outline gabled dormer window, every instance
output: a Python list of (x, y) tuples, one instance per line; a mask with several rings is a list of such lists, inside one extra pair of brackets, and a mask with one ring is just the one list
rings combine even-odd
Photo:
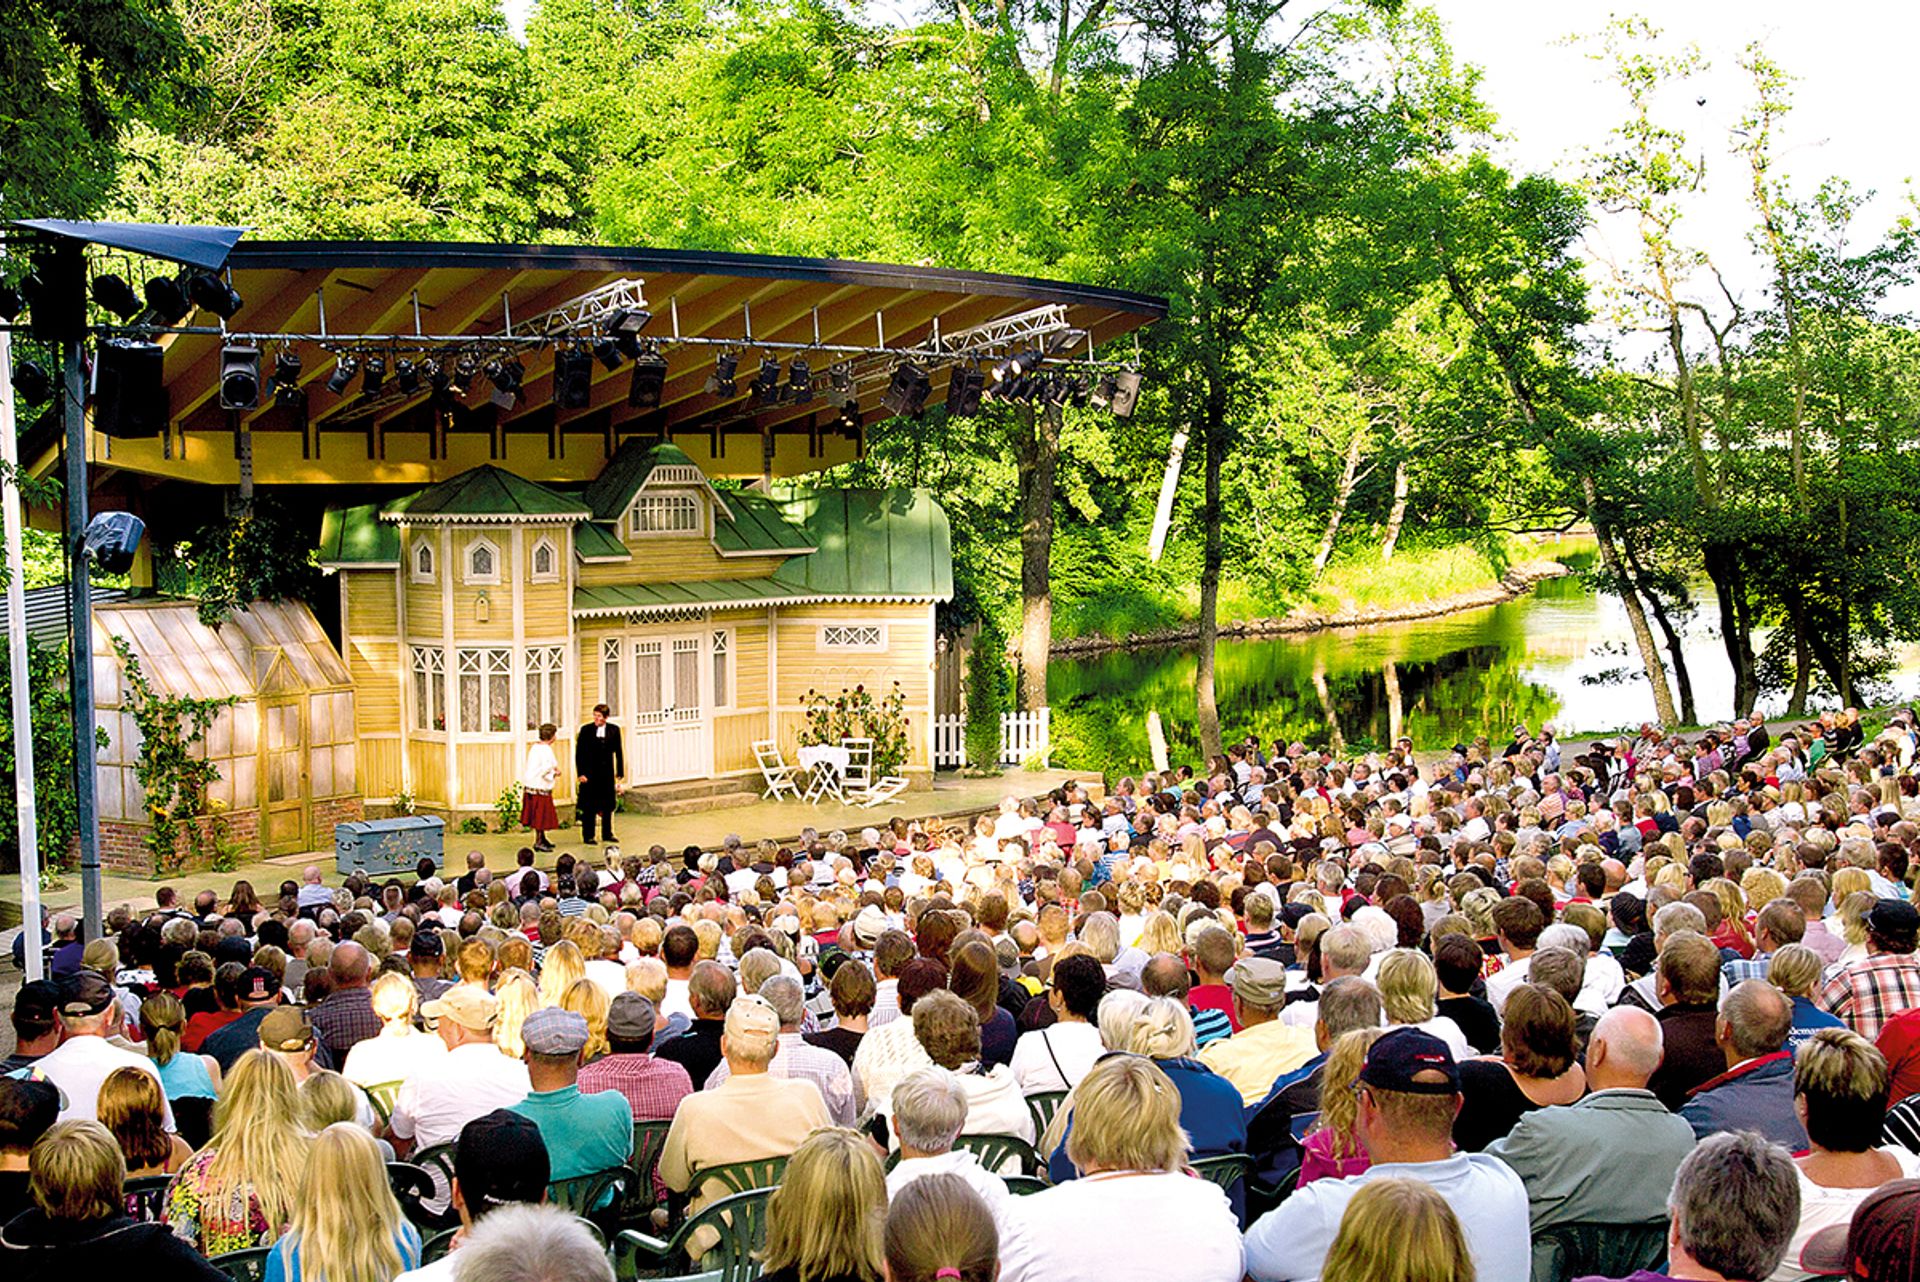
[(431, 544), (424, 540), (415, 544), (411, 557), (412, 577), (415, 582), (430, 583), (434, 580), (435, 570), (435, 554)]
[(534, 542), (529, 557), (529, 578), (536, 583), (557, 581), (559, 574), (559, 552), (553, 538), (543, 535)]
[(642, 494), (636, 497), (628, 513), (629, 533), (634, 537), (699, 534), (702, 528), (699, 500), (691, 494), (665, 493), (661, 494)]
[(474, 584), (496, 584), (500, 582), (500, 557), (498, 549), (490, 539), (481, 536), (470, 543), (465, 551), (465, 581)]

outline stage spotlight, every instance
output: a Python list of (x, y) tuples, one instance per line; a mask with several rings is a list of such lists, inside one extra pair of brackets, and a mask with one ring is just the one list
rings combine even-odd
[(851, 439), (857, 439), (863, 424), (863, 415), (856, 401), (850, 401), (843, 406), (837, 424), (842, 434)]
[(611, 336), (604, 336), (594, 341), (592, 348), (593, 355), (610, 371), (617, 371), (628, 356), (622, 351), (619, 341)]
[(124, 321), (131, 319), (144, 309), (144, 302), (123, 277), (111, 273), (93, 278), (91, 285), (91, 295), (96, 304)]
[(972, 417), (978, 414), (985, 383), (985, 373), (976, 365), (955, 366), (951, 372), (946, 402), (947, 413), (952, 417)]
[(24, 307), (24, 302), (19, 291), (10, 285), (0, 282), (0, 320), (9, 323), (16, 321)]
[(493, 403), (502, 409), (512, 409), (517, 402), (524, 376), (524, 365), (516, 356), (509, 356), (503, 359), (497, 358), (486, 363), (482, 370), (495, 389), (489, 396)]
[(582, 347), (555, 351), (552, 389), (554, 402), (560, 409), (582, 409), (592, 404), (594, 355)]
[(261, 395), (260, 365), (261, 353), (259, 348), (248, 344), (233, 343), (222, 347), (222, 365), (218, 400), (221, 408), (231, 410), (248, 410), (259, 407)]
[(840, 361), (831, 366), (829, 372), (830, 388), (835, 400), (843, 402), (855, 397), (855, 385), (850, 361)]
[(47, 401), (53, 393), (53, 380), (44, 367), (31, 360), (22, 360), (15, 365), (12, 375), (12, 386), (17, 396), (28, 405), (38, 405)]
[(180, 281), (174, 277), (158, 276), (145, 281), (144, 296), (146, 305), (165, 325), (177, 325), (192, 311), (192, 303)]
[(335, 367), (329, 377), (326, 385), (328, 390), (337, 395), (343, 395), (359, 370), (359, 362), (352, 354), (342, 353), (337, 358)]
[(1136, 406), (1143, 376), (1137, 371), (1125, 370), (1113, 375), (1114, 389), (1109, 398), (1108, 407), (1116, 418), (1125, 419), (1131, 417)]
[(658, 408), (662, 399), (669, 364), (656, 349), (649, 348), (637, 357), (634, 364), (627, 402), (631, 408), (648, 409)]
[(931, 389), (931, 379), (923, 369), (908, 360), (896, 367), (887, 391), (882, 397), (882, 406), (891, 414), (897, 416), (917, 416), (923, 411)]
[(716, 358), (714, 372), (707, 382), (706, 390), (722, 397), (731, 397), (737, 394), (736, 376), (738, 359), (736, 354), (727, 350), (722, 350)]
[(479, 367), (475, 358), (464, 354), (455, 361), (451, 377), (446, 385), (446, 390), (455, 398), (463, 398), (468, 395)]
[(753, 398), (762, 403), (769, 404), (777, 399), (780, 370), (777, 360), (770, 356), (764, 356), (757, 373), (750, 386), (750, 392)]
[(284, 407), (291, 407), (305, 401), (305, 393), (298, 383), (303, 363), (297, 351), (283, 346), (276, 354), (272, 379), (275, 403)]
[(383, 386), (388, 373), (386, 359), (378, 355), (368, 355), (363, 364), (362, 389), (363, 394), (370, 395), (377, 393)]
[(420, 376), (418, 368), (413, 360), (401, 357), (395, 362), (394, 373), (395, 383), (401, 393), (410, 396), (416, 393), (420, 386)]
[(111, 438), (123, 439), (153, 436), (167, 429), (169, 402), (163, 376), (164, 350), (156, 343), (115, 339), (100, 345), (96, 367), (93, 415), (94, 429)]
[(188, 294), (195, 305), (213, 313), (224, 320), (230, 319), (244, 306), (240, 295), (221, 277), (211, 272), (202, 272), (194, 275), (189, 282)]
[(814, 397), (810, 365), (804, 357), (794, 357), (789, 366), (787, 388), (787, 398), (795, 403), (809, 403)]
[(607, 330), (618, 350), (628, 358), (638, 357), (640, 350), (640, 335), (651, 319), (651, 314), (643, 309), (622, 309), (616, 310), (608, 319)]
[(438, 359), (422, 361), (427, 384), (433, 394), (446, 394), (452, 382), (444, 362)]

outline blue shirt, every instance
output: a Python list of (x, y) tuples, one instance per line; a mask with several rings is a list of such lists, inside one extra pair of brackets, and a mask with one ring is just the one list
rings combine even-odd
[(632, 1155), (633, 1121), (630, 1103), (618, 1090), (583, 1095), (575, 1084), (557, 1090), (530, 1093), (510, 1110), (536, 1122), (550, 1155), (550, 1180), (554, 1182), (624, 1166)]
[(1800, 1047), (1812, 1038), (1815, 1032), (1823, 1028), (1843, 1028), (1847, 1025), (1840, 1019), (1821, 1008), (1810, 998), (1803, 996), (1792, 997), (1792, 1020), (1787, 1049), (1797, 1054)]
[[(1198, 1158), (1247, 1151), (1247, 1133), (1240, 1092), (1226, 1079), (1194, 1059), (1178, 1058), (1154, 1061), (1181, 1094), (1180, 1124), (1189, 1136), (1192, 1157)], [(1075, 1178), (1077, 1172), (1066, 1155), (1065, 1138), (1048, 1159), (1048, 1174), (1055, 1184)], [(1072, 1130), (1070, 1117), (1067, 1134)]]
[[(288, 1233), (276, 1242), (265, 1263), (264, 1282), (301, 1282), (300, 1244)], [(403, 1220), (394, 1241), (401, 1258), (401, 1272), (412, 1271), (420, 1266), (421, 1240), (417, 1229), (409, 1222)]]
[(201, 1055), (179, 1050), (164, 1066), (155, 1061), (155, 1067), (168, 1100), (193, 1097), (216, 1098), (218, 1094)]

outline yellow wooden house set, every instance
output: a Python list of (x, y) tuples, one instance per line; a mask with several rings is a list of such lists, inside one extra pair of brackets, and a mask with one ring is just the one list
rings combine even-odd
[(328, 509), (323, 519), (319, 559), (340, 585), (341, 649), (356, 690), (361, 791), (374, 806), (409, 797), (418, 808), (456, 813), (489, 810), (515, 782), (540, 724), (557, 725), (563, 777), (556, 803), (573, 800), (569, 757), (574, 729), (602, 702), (624, 735), (630, 789), (690, 780), (738, 780), (739, 794), (760, 788), (753, 743), (772, 738), (792, 761), (810, 693), (900, 685), (912, 723), (905, 775), (917, 782), (931, 778), (935, 604), (952, 594), (947, 516), (929, 493), (912, 490), (719, 488), (674, 444), (631, 441), (582, 489), (551, 488), (487, 464), (388, 503)]

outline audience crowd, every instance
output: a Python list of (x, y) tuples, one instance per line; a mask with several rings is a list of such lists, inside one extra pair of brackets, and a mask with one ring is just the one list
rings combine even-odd
[[(760, 1276), (782, 1282), (1241, 1282), (1554, 1282), (1578, 1274), (1717, 1282), (1920, 1277), (1920, 928), (1911, 885), (1920, 832), (1916, 718), (1901, 711), (1870, 741), (1853, 710), (1775, 738), (1757, 718), (1689, 739), (1653, 728), (1579, 749), (1545, 729), (1422, 755), (1408, 742), (1343, 760), (1296, 744), (1243, 742), (1207, 766), (1007, 802), (966, 826), (928, 820), (754, 844), (517, 860), (330, 885), (317, 866), (262, 896), (247, 881), (110, 915), (106, 937), (83, 943), (70, 917), (50, 922), (47, 979), (24, 985), (11, 1013), (17, 1049), (0, 1067), (0, 1248), (14, 1278), (126, 1263), (145, 1282), (220, 1278), (230, 1252), (260, 1251), (265, 1282), (609, 1282), (608, 1226), (664, 1234), (734, 1190), (713, 1169), (772, 1159)], [(649, 1180), (630, 1223), (612, 1191), (569, 1212), (552, 1203), (562, 1187), (636, 1163)], [(389, 1162), (423, 1157), (448, 1234), (423, 1233), (395, 1192)], [(729, 1229), (715, 1211), (675, 1241), (693, 1270)], [(663, 1124), (658, 1151), (635, 1156), (636, 1123)]]

